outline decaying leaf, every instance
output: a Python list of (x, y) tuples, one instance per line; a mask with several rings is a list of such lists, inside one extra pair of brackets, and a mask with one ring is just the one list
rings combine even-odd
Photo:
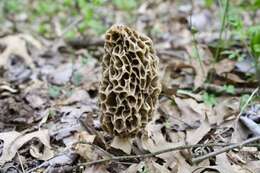
[(141, 172), (158, 173), (162, 173), (160, 172), (167, 173), (178, 173), (175, 171), (173, 172), (167, 169), (167, 167), (164, 167), (164, 166), (157, 163), (153, 160), (151, 159), (147, 159), (147, 160), (138, 164), (134, 164), (130, 166), (127, 170), (124, 171), (124, 173), (132, 173)]
[(224, 121), (234, 119), (237, 114), (238, 114), (239, 110), (239, 98), (235, 97), (231, 97), (227, 98), (228, 97), (221, 97), (223, 98), (219, 98), (218, 102), (220, 102), (213, 108), (215, 116), (217, 117), (216, 120), (217, 122), (215, 123), (220, 124), (224, 122)]
[(50, 145), (49, 133), (48, 130), (41, 130), (26, 134), (24, 134), (20, 133), (15, 131), (0, 133), (0, 139), (4, 141), (4, 145), (2, 154), (0, 158), (0, 165), (2, 165), (7, 162), (11, 160), (19, 149), (21, 147), (26, 143), (34, 138), (37, 138), (44, 146), (44, 150), (43, 154), (33, 152), (33, 156), (39, 159), (48, 159), (52, 157), (54, 153), (53, 152)]
[(180, 117), (182, 121), (182, 122), (186, 123), (189, 128), (197, 128), (204, 120), (206, 115), (205, 112), (205, 106), (202, 104), (197, 103), (195, 100), (188, 98), (190, 99), (181, 99), (177, 97), (174, 98), (176, 99), (174, 99), (180, 111)]
[[(75, 137), (76, 137), (76, 141), (80, 142), (79, 143), (75, 145), (75, 149), (76, 153), (80, 154), (79, 155), (87, 160), (91, 160), (94, 159), (96, 154), (94, 153), (92, 148), (91, 145), (93, 142), (95, 138), (95, 135), (91, 135), (86, 132), (82, 131), (84, 132), (77, 133)], [(83, 143), (86, 142), (86, 144)]]
[(224, 75), (224, 73), (230, 72), (234, 69), (235, 65), (236, 62), (229, 59), (223, 59), (223, 60), (217, 63), (217, 65), (216, 63), (214, 67), (216, 72), (219, 76)]
[(123, 138), (115, 137), (112, 142), (111, 145), (111, 147), (113, 147), (121, 150), (125, 152), (126, 153), (130, 154), (131, 150), (132, 143), (132, 139), (125, 137), (127, 138)]
[(202, 122), (200, 126), (196, 129), (188, 130), (187, 133), (187, 140), (188, 144), (197, 144), (211, 129), (210, 125), (206, 120)]
[(145, 134), (143, 134), (142, 143), (142, 147), (146, 150), (150, 151), (151, 152), (155, 152), (160, 150), (167, 149), (176, 145), (177, 147), (178, 143), (174, 143), (167, 142), (165, 138), (161, 132), (162, 125), (157, 125), (153, 123), (148, 123), (147, 128), (146, 126), (147, 135)]
[(69, 63), (67, 64), (65, 64), (56, 69), (53, 73), (49, 74), (48, 79), (50, 83), (58, 85), (63, 85), (69, 82), (71, 78), (73, 70), (73, 65)]
[(6, 66), (8, 60), (11, 55), (15, 55), (19, 56), (24, 59), (25, 63), (32, 68), (34, 68), (34, 64), (32, 59), (28, 53), (27, 50), (26, 42), (29, 41), (31, 42), (33, 46), (36, 46), (36, 48), (41, 48), (41, 44), (29, 35), (22, 35), (17, 34), (19, 35), (11, 35), (0, 39), (0, 44), (4, 46), (5, 47), (4, 51), (0, 54), (0, 66)]
[(106, 170), (105, 166), (101, 165), (94, 165), (92, 166), (87, 168), (82, 172), (85, 173), (110, 173)]

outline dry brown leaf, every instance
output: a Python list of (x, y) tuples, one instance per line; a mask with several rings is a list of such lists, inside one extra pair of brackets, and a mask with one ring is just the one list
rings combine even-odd
[(187, 139), (186, 139), (188, 144), (197, 144), (211, 129), (210, 125), (206, 120), (204, 121), (203, 121), (201, 125), (197, 129), (187, 130)]
[(143, 161), (138, 164), (133, 164), (126, 169), (123, 173), (135, 173), (143, 169), (144, 169), (145, 165), (145, 162)]
[(73, 104), (79, 102), (81, 102), (85, 100), (90, 99), (89, 96), (89, 94), (85, 91), (87, 90), (79, 89), (75, 91), (74, 91), (70, 97), (65, 100), (60, 104), (64, 105)]
[[(96, 136), (95, 135), (91, 135), (86, 132), (87, 131), (83, 131), (75, 134), (76, 141), (81, 142), (83, 142), (84, 143), (78, 143), (75, 147), (75, 152), (79, 154), (79, 155), (87, 160), (91, 160), (95, 158), (96, 154), (93, 152), (92, 148), (90, 144), (91, 144), (93, 143)], [(91, 143), (89, 144), (84, 144), (85, 141), (87, 143)]]
[(157, 163), (152, 159), (150, 158), (151, 159), (146, 159), (145, 162), (141, 162), (138, 164), (134, 164), (129, 167), (129, 168), (124, 171), (124, 173), (132, 173), (141, 172), (158, 173), (176, 173), (178, 172), (174, 172), (169, 170), (164, 166)]
[(17, 55), (23, 58), (26, 64), (32, 68), (34, 69), (34, 64), (31, 57), (28, 53), (27, 51), (26, 40), (23, 38), (26, 38), (28, 42), (29, 41), (33, 41), (32, 44), (37, 47), (41, 47), (38, 42), (36, 44), (33, 42), (37, 42), (36, 40), (29, 36), (23, 35), (19, 35), (19, 34), (17, 35), (10, 35), (0, 39), (0, 44), (5, 46), (5, 47), (4, 51), (0, 55), (0, 66), (4, 66), (6, 65), (8, 60), (11, 55)]
[(194, 84), (194, 88), (196, 89), (200, 87), (204, 84), (205, 80), (206, 80), (209, 69), (204, 65), (202, 64), (204, 63), (200, 63), (199, 60), (192, 59), (191, 62), (195, 69), (196, 75), (195, 73)]
[(234, 132), (232, 133), (231, 142), (234, 143), (238, 143), (243, 141), (246, 140), (250, 133), (250, 131), (243, 125), (237, 120), (235, 120), (232, 125), (234, 129)]
[[(14, 140), (15, 142), (15, 139), (21, 135), (19, 132), (14, 131), (12, 132), (8, 132), (0, 133), (0, 139), (4, 141), (3, 149), (2, 154), (2, 156), (0, 158), (0, 165), (3, 165), (4, 163), (12, 159), (12, 158), (10, 159), (10, 154), (8, 153), (8, 149), (12, 144)], [(16, 153), (15, 151), (14, 155)]]
[(40, 146), (32, 145), (30, 147), (30, 153), (33, 157), (38, 159), (41, 160), (46, 160), (50, 159), (53, 155), (53, 151), (49, 149), (42, 150), (44, 151), (42, 153), (41, 148)]
[(59, 85), (63, 85), (67, 84), (70, 80), (73, 72), (73, 68), (74, 68), (72, 64), (71, 63), (67, 63), (67, 64), (60, 65), (57, 69), (54, 70), (54, 72), (49, 74), (48, 77), (48, 81), (53, 84)]
[(132, 139), (127, 137), (126, 138), (122, 138), (115, 136), (111, 144), (111, 147), (122, 150), (123, 151), (128, 154), (130, 154), (131, 150), (132, 143)]
[(41, 157), (37, 159), (48, 159), (52, 157), (53, 157), (53, 152), (51, 149), (49, 138), (49, 134), (48, 130), (41, 130), (26, 134), (24, 134), (20, 133), (15, 131), (0, 133), (0, 139), (4, 141), (4, 146), (2, 155), (0, 158), (0, 165), (2, 165), (6, 162), (10, 161), (14, 157), (16, 153), (19, 149), (21, 147), (26, 143), (32, 139), (35, 138), (39, 139), (42, 144), (44, 144), (44, 152), (42, 152), (46, 154), (40, 155), (36, 155), (36, 154), (33, 156), (37, 156)]
[(226, 153), (223, 153), (216, 156), (216, 165), (219, 165), (217, 166), (225, 170), (229, 173), (237, 173), (235, 172), (234, 171), (231, 164), (230, 163), (227, 157)]
[[(199, 43), (194, 51), (194, 48), (191, 46), (186, 46), (186, 49), (190, 56), (191, 65), (193, 66), (195, 70), (194, 87), (196, 89), (202, 86), (204, 83), (207, 77), (209, 71), (212, 67), (207, 62), (212, 59), (213, 56), (212, 55), (208, 48), (204, 45), (199, 45)], [(195, 51), (195, 56), (194, 54)]]
[(178, 152), (175, 154), (176, 161), (177, 159), (178, 167), (178, 172), (176, 173), (191, 173), (193, 168), (192, 167), (191, 165), (187, 163), (183, 156)]
[(258, 161), (249, 161), (246, 165), (247, 168), (253, 172), (256, 173), (260, 172), (260, 160), (256, 160)]
[(225, 77), (232, 82), (237, 83), (246, 83), (248, 82), (242, 79), (237, 75), (232, 73), (227, 73)]
[(193, 93), (189, 91), (182, 90), (178, 90), (177, 95), (181, 97), (189, 97), (193, 99), (194, 99), (199, 102), (203, 101), (202, 96), (203, 95)]
[(151, 160), (151, 164), (148, 164), (148, 171), (152, 173), (163, 173), (161, 172), (166, 173), (175, 173), (171, 171), (166, 168), (165, 166), (161, 165), (160, 164), (155, 162), (156, 161)]
[(205, 118), (205, 106), (202, 104), (197, 103), (195, 100), (188, 98), (190, 99), (181, 99), (177, 97), (174, 98), (179, 110), (180, 110), (181, 114), (180, 116), (181, 120), (189, 125), (189, 126), (193, 127), (198, 127), (200, 124)]
[(179, 144), (177, 143), (173, 143), (167, 142), (163, 135), (161, 131), (162, 125), (158, 124), (159, 125), (152, 123), (148, 123), (146, 127), (146, 131), (148, 132), (147, 137), (145, 134), (143, 137), (141, 143), (142, 141), (142, 147), (146, 150), (152, 152), (160, 151), (161, 150), (171, 148), (169, 147), (179, 146)]
[(232, 71), (234, 69), (235, 65), (236, 62), (229, 59), (224, 59), (220, 61), (221, 62), (216, 63), (214, 67), (216, 72), (219, 76), (221, 76), (225, 73)]
[(218, 103), (213, 109), (217, 118), (217, 123), (218, 125), (225, 121), (226, 120), (230, 120), (231, 118), (235, 118), (235, 117), (238, 113), (239, 109), (239, 105), (240, 103), (239, 98), (235, 97), (221, 97), (219, 98), (218, 99)]
[(82, 172), (85, 173), (109, 173), (106, 169), (104, 165), (94, 165), (90, 167), (88, 167)]

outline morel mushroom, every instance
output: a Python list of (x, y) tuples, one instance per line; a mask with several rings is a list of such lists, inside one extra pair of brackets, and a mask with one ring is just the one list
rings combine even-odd
[(128, 27), (115, 25), (108, 30), (105, 37), (105, 54), (102, 61), (102, 80), (100, 86), (100, 91), (99, 96), (102, 115), (101, 120), (103, 129), (109, 133), (118, 137), (134, 137), (152, 118), (160, 91), (160, 87), (158, 71), (158, 66), (159, 60), (155, 53), (151, 40), (146, 36), (140, 34)]

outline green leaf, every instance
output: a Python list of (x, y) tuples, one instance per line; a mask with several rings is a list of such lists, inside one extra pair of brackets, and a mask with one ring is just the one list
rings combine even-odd
[(250, 95), (246, 94), (244, 95), (240, 98), (240, 109), (245, 105), (247, 101), (250, 97)]
[(76, 85), (77, 86), (81, 84), (83, 77), (83, 75), (81, 73), (77, 72), (75, 72), (72, 77), (72, 83)]
[(55, 111), (50, 109), (48, 112), (48, 116), (49, 116), (54, 119), (55, 115), (56, 117), (56, 112)]
[(232, 85), (224, 85), (223, 88), (223, 90), (227, 92), (227, 93), (234, 94), (235, 92), (235, 87)]
[(72, 31), (69, 31), (65, 33), (65, 37), (68, 39), (75, 38), (76, 36), (76, 31), (70, 30)]
[(102, 23), (100, 21), (96, 20), (91, 20), (89, 21), (88, 22), (88, 26), (92, 29), (99, 35), (103, 34), (106, 30), (106, 29)]
[(136, 0), (112, 0), (113, 4), (115, 4), (116, 7), (122, 10), (129, 11), (134, 9), (137, 8), (137, 4), (138, 5)]
[(254, 5), (255, 8), (260, 8), (260, 0), (255, 0)]
[(74, 2), (72, 1), (74, 0), (64, 0), (63, 3), (65, 6), (72, 7)]
[(20, 11), (22, 6), (21, 1), (15, 0), (6, 0), (8, 1), (4, 1), (4, 9), (7, 10), (8, 13), (15, 13)]
[(165, 128), (170, 129), (171, 128), (171, 124), (169, 120), (167, 120), (164, 124)]
[(204, 0), (204, 5), (209, 8), (210, 7), (213, 5), (214, 1), (215, 0)]
[(38, 31), (39, 33), (44, 35), (45, 34), (49, 31), (50, 31), (50, 26), (49, 25), (45, 23), (41, 23), (38, 27)]
[(205, 92), (202, 97), (203, 100), (205, 104), (209, 105), (207, 106), (212, 106), (216, 104), (217, 103), (216, 98), (214, 94), (210, 94), (206, 92)]
[(258, 54), (260, 53), (260, 44), (254, 44), (253, 47), (254, 51)]
[(260, 26), (256, 27), (254, 27), (249, 30), (250, 34), (250, 47), (252, 51), (253, 54), (256, 58), (260, 56)]
[(61, 94), (61, 87), (56, 86), (52, 85), (51, 84), (48, 88), (48, 93), (51, 98), (56, 98), (60, 96)]

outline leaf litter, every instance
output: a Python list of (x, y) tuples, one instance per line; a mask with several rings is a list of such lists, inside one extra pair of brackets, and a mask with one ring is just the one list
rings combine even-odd
[[(229, 144), (242, 142), (260, 134), (259, 125), (259, 100), (255, 99), (247, 104), (247, 109), (241, 110), (245, 103), (242, 97), (247, 97), (238, 92), (234, 94), (225, 94), (225, 84), (243, 88), (256, 88), (256, 80), (246, 77), (256, 73), (250, 57), (238, 62), (223, 55), (221, 61), (215, 62), (214, 54), (217, 48), (212, 46), (219, 37), (220, 20), (217, 13), (218, 9), (215, 3), (212, 7), (207, 9), (198, 0), (192, 5), (188, 3), (178, 3), (174, 1), (144, 1), (135, 9), (134, 20), (128, 21), (129, 12), (115, 8), (111, 5), (94, 9), (101, 12), (109, 10), (116, 17), (116, 21), (110, 19), (109, 15), (104, 17), (105, 26), (109, 27), (113, 23), (123, 23), (135, 27), (139, 31), (147, 34), (153, 39), (160, 61), (162, 92), (155, 118), (146, 127), (145, 131), (129, 145), (117, 141), (103, 131), (100, 124), (100, 114), (97, 95), (99, 83), (101, 79), (101, 57), (104, 52), (103, 47), (103, 36), (92, 35), (91, 30), (86, 44), (65, 38), (58, 34), (57, 39), (50, 39), (40, 36), (34, 37), (30, 35), (13, 33), (1, 36), (0, 43), (0, 171), (8, 172), (16, 170), (20, 172), (24, 169), (28, 172), (70, 172), (75, 171), (88, 173), (95, 172), (120, 172), (133, 173), (137, 172), (166, 173), (200, 173), (204, 172), (221, 173), (235, 173), (260, 172), (260, 158), (258, 148), (259, 142), (239, 148), (232, 148), (226, 152), (209, 157), (198, 163), (192, 163), (192, 159), (197, 158), (219, 150)], [(195, 145), (181, 150), (174, 150), (147, 157), (129, 157), (159, 152), (172, 148), (187, 145)], [(220, 88), (220, 92), (213, 92), (204, 86), (209, 83)], [(215, 100), (214, 104), (209, 105), (204, 97), (206, 93), (210, 94)], [(195, 27), (198, 32), (194, 34), (190, 26)], [(231, 39), (230, 33), (226, 32), (226, 39)], [(29, 33), (25, 31), (21, 25), (21, 33)], [(244, 48), (242, 42), (237, 48)], [(102, 159), (106, 161), (94, 163)], [(61, 33), (59, 28), (53, 28)], [(77, 46), (70, 45), (76, 42)], [(118, 160), (115, 158), (126, 157)]]

